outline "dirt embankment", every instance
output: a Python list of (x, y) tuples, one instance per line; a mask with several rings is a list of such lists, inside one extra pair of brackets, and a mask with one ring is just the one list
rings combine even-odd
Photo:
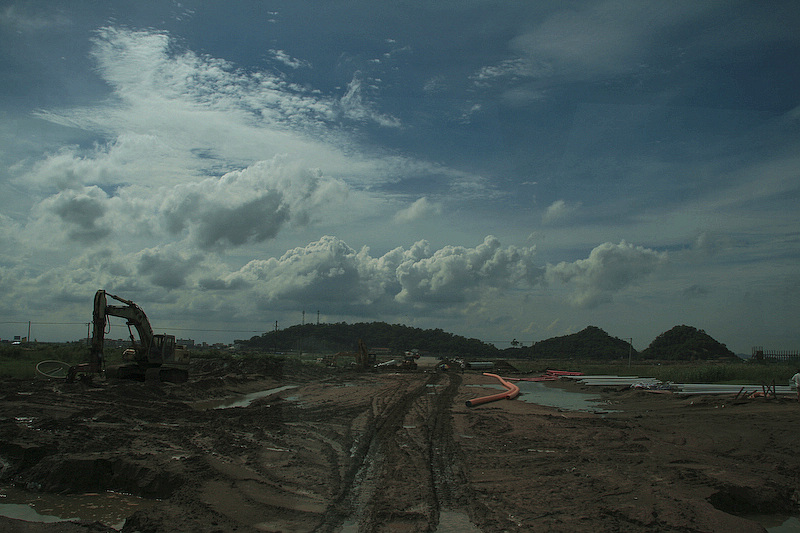
[[(95, 492), (114, 490), (160, 500), (154, 505), (129, 517), (123, 531), (322, 531), (435, 531), (442, 516), (466, 516), (484, 533), (504, 531), (762, 531), (761, 526), (737, 514), (797, 514), (800, 462), (796, 453), (794, 423), (800, 414), (797, 402), (701, 397), (694, 398), (607, 390), (610, 412), (604, 415), (560, 411), (517, 400), (467, 408), (464, 401), (494, 390), (471, 386), (493, 383), (479, 374), (421, 373), (330, 373), (324, 369), (300, 374), (275, 367), (205, 362), (194, 368), (190, 384), (155, 386), (137, 383), (64, 384), (39, 381), (5, 382), (0, 397), (0, 481), (46, 492)], [(28, 532), (111, 530), (98, 524), (33, 524), (0, 519), (0, 530)], [(211, 410), (205, 400), (271, 389), (277, 390), (244, 407)]]

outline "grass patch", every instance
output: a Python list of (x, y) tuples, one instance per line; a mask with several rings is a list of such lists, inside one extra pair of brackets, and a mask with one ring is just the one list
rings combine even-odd
[(679, 383), (708, 383), (754, 385), (770, 383), (774, 380), (777, 385), (786, 385), (800, 367), (797, 363), (774, 363), (756, 364), (743, 361), (725, 362), (687, 362), (636, 364), (629, 366), (625, 363), (600, 363), (592, 361), (581, 362), (577, 361), (551, 360), (553, 361), (509, 361), (518, 369), (527, 373), (538, 373), (550, 369), (577, 371), (592, 375), (600, 375), (604, 374), (624, 376), (634, 376), (654, 378), (664, 382)]
[[(62, 361), (69, 364), (76, 364), (88, 361), (89, 349), (85, 342), (75, 342), (71, 343), (34, 343), (18, 345), (0, 345), (0, 378), (32, 379), (36, 377), (35, 367), (39, 362), (47, 360)], [(106, 357), (107, 364), (114, 364), (122, 361), (122, 349), (107, 350)]]
[[(61, 361), (72, 365), (89, 361), (89, 346), (81, 341), (70, 343), (34, 343), (18, 345), (0, 344), (0, 378), (31, 379), (36, 377), (36, 366), (39, 362), (49, 360)], [(253, 360), (262, 362), (266, 366), (280, 367), (287, 372), (295, 371), (311, 365), (318, 366), (312, 359), (305, 360), (293, 355), (277, 355), (269, 353), (250, 353), (243, 355), (234, 354), (225, 350), (191, 350), (190, 355), (193, 360), (216, 359), (231, 361)], [(122, 354), (123, 348), (107, 348), (105, 351), (106, 365), (123, 364)]]

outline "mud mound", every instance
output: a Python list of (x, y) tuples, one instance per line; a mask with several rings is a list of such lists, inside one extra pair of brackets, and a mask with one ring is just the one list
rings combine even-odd
[(744, 485), (729, 483), (722, 484), (715, 493), (707, 499), (715, 508), (727, 513), (741, 515), (791, 514), (797, 510), (797, 492), (788, 487), (779, 486), (767, 482), (756, 485)]
[(89, 493), (111, 491), (122, 492), (143, 497), (161, 499), (167, 498), (185, 481), (181, 474), (156, 466), (146, 456), (138, 460), (133, 458), (121, 457), (117, 454), (106, 453), (80, 456), (70, 455), (50, 455), (44, 458), (18, 478), (19, 482), (30, 488), (53, 493)]

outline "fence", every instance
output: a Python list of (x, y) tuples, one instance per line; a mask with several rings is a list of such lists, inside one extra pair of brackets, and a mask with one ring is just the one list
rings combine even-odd
[(764, 350), (764, 348), (759, 346), (752, 347), (752, 358), (755, 360), (788, 362), (786, 361), (796, 361), (800, 362), (800, 351), (772, 350)]

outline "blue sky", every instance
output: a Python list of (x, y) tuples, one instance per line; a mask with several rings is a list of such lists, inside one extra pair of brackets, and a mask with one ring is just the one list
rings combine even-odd
[[(800, 183), (800, 8), (795, 1), (755, 2), (606, 1), (586, 2), (305, 2), (279, 2), (1, 2), (0, 21), (0, 339), (27, 333), (40, 340), (70, 340), (85, 335), (93, 293), (100, 288), (135, 301), (146, 310), (155, 329), (199, 340), (228, 342), (280, 327), (311, 321), (383, 321), (444, 330), (506, 346), (512, 338), (528, 343), (597, 326), (643, 350), (657, 335), (681, 323), (698, 327), (739, 353), (758, 345), (771, 349), (800, 349), (799, 197)], [(118, 323), (109, 334), (124, 338), (127, 328)]]

